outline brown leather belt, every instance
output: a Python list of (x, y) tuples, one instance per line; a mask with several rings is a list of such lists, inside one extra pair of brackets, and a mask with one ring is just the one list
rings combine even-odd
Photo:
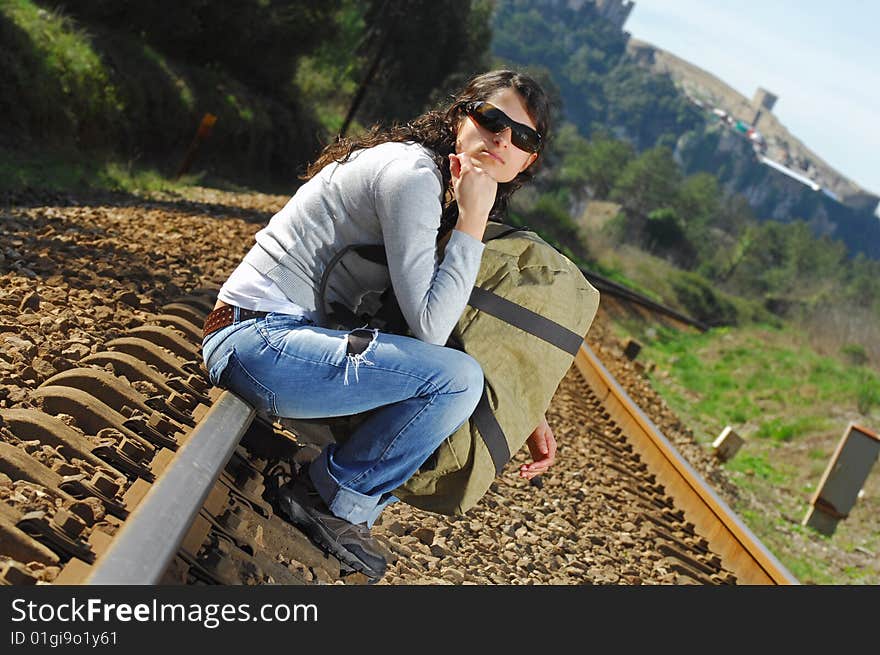
[[(231, 305), (225, 305), (210, 312), (206, 317), (203, 329), (203, 338), (216, 331), (233, 324), (235, 307)], [(239, 308), (240, 315), (238, 320), (242, 321), (265, 316), (270, 312), (252, 310)]]

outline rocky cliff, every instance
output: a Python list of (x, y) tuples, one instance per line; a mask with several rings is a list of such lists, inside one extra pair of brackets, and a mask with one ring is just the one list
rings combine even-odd
[[(754, 104), (720, 79), (692, 64), (648, 43), (631, 38), (627, 48), (628, 55), (641, 65), (654, 72), (669, 75), (675, 83), (707, 116), (705, 129), (687, 133), (678, 140), (676, 158), (688, 174), (703, 171), (715, 174), (728, 192), (745, 196), (759, 218), (783, 221), (806, 220), (816, 233), (844, 241), (853, 254), (861, 253), (880, 260), (880, 221), (874, 214), (880, 198), (855, 184), (824, 161), (787, 130), (769, 110), (758, 112)], [(751, 138), (742, 129), (745, 125), (760, 134), (760, 141)], [(729, 118), (713, 113), (717, 108)]]
[(825, 235), (844, 242), (852, 254), (863, 253), (871, 258), (880, 259), (880, 220), (866, 209), (859, 210), (837, 201), (820, 188), (810, 186), (770, 166), (748, 140), (719, 121), (702, 131), (689, 132), (678, 140), (675, 152), (676, 159), (686, 173), (709, 172), (715, 174), (727, 193), (744, 195), (759, 219), (770, 219), (786, 222), (797, 220), (806, 220), (817, 235)]
[(695, 65), (653, 45), (636, 39), (630, 39), (627, 48), (628, 55), (645, 67), (655, 72), (669, 75), (678, 87), (692, 99), (701, 102), (707, 112), (719, 107), (733, 117), (755, 127), (763, 135), (767, 145), (767, 156), (789, 166), (833, 193), (844, 203), (858, 209), (875, 208), (880, 198), (864, 189), (840, 173), (804, 144), (783, 125), (771, 111), (762, 110), (755, 122), (757, 108), (751, 99), (747, 98), (718, 78)]

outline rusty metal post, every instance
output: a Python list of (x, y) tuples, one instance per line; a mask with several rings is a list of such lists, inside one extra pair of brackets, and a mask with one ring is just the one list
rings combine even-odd
[(209, 137), (213, 127), (218, 117), (210, 113), (206, 113), (203, 117), (193, 139), (190, 144), (182, 162), (175, 176), (176, 180), (188, 171), (194, 159), (196, 153), (201, 143)]

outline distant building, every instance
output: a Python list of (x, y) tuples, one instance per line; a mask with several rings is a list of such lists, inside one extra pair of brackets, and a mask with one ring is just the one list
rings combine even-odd
[(757, 125), (764, 111), (771, 112), (778, 98), (776, 95), (764, 89), (759, 87), (756, 92), (752, 100), (752, 105), (755, 110), (755, 113), (751, 123), (753, 127)]
[(753, 106), (764, 108), (771, 112), (778, 98), (778, 96), (764, 89), (759, 87), (755, 93), (752, 102)]

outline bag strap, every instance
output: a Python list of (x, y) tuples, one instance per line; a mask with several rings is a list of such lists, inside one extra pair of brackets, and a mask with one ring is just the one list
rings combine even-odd
[(510, 226), (503, 224), (499, 224), (507, 228), (507, 229), (495, 235), (487, 238), (485, 236), (482, 242), (487, 243), (490, 241), (505, 237), (512, 233), (522, 231), (528, 231), (531, 229), (523, 226), (519, 227)]
[[(353, 325), (362, 319), (340, 303), (334, 302), (329, 303), (332, 312), (327, 313), (326, 291), (331, 273), (343, 256), (352, 251), (368, 261), (380, 265), (387, 266), (387, 257), (384, 245), (380, 244), (352, 244), (343, 248), (333, 256), (324, 271), (319, 285), (318, 302), (318, 309), (320, 324), (324, 326), (329, 326), (333, 324)], [(406, 325), (390, 287), (383, 296), (383, 306), (389, 305), (387, 321), (391, 331), (402, 331)], [(484, 243), (504, 237), (514, 232), (528, 230), (526, 227), (514, 227), (498, 223), (507, 229), (489, 238), (484, 238)]]
[(488, 449), (495, 468), (496, 475), (500, 475), (511, 456), (504, 432), (491, 409), (488, 396), (488, 386), (484, 383), (483, 393), (471, 417)]
[[(474, 308), (489, 314), (558, 347), (571, 355), (576, 355), (584, 338), (571, 330), (524, 307), (487, 290), (474, 286), (468, 302)], [(484, 242), (502, 238), (519, 231), (529, 231), (528, 227), (517, 227), (500, 224), (498, 226), (507, 228), (492, 236), (484, 239)]]
[(472, 307), (485, 312), (557, 347), (575, 357), (583, 341), (583, 337), (563, 326), (527, 308), (506, 299), (480, 287), (474, 287), (468, 302)]
[(373, 263), (387, 266), (387, 258), (383, 245), (369, 244), (353, 244), (343, 248), (334, 255), (323, 272), (318, 291), (318, 309), (320, 324), (327, 327), (335, 323), (352, 324), (360, 318), (340, 303), (330, 303), (333, 311), (328, 314), (326, 310), (326, 291), (329, 280), (330, 274), (342, 257), (350, 251), (354, 251), (363, 258)]

